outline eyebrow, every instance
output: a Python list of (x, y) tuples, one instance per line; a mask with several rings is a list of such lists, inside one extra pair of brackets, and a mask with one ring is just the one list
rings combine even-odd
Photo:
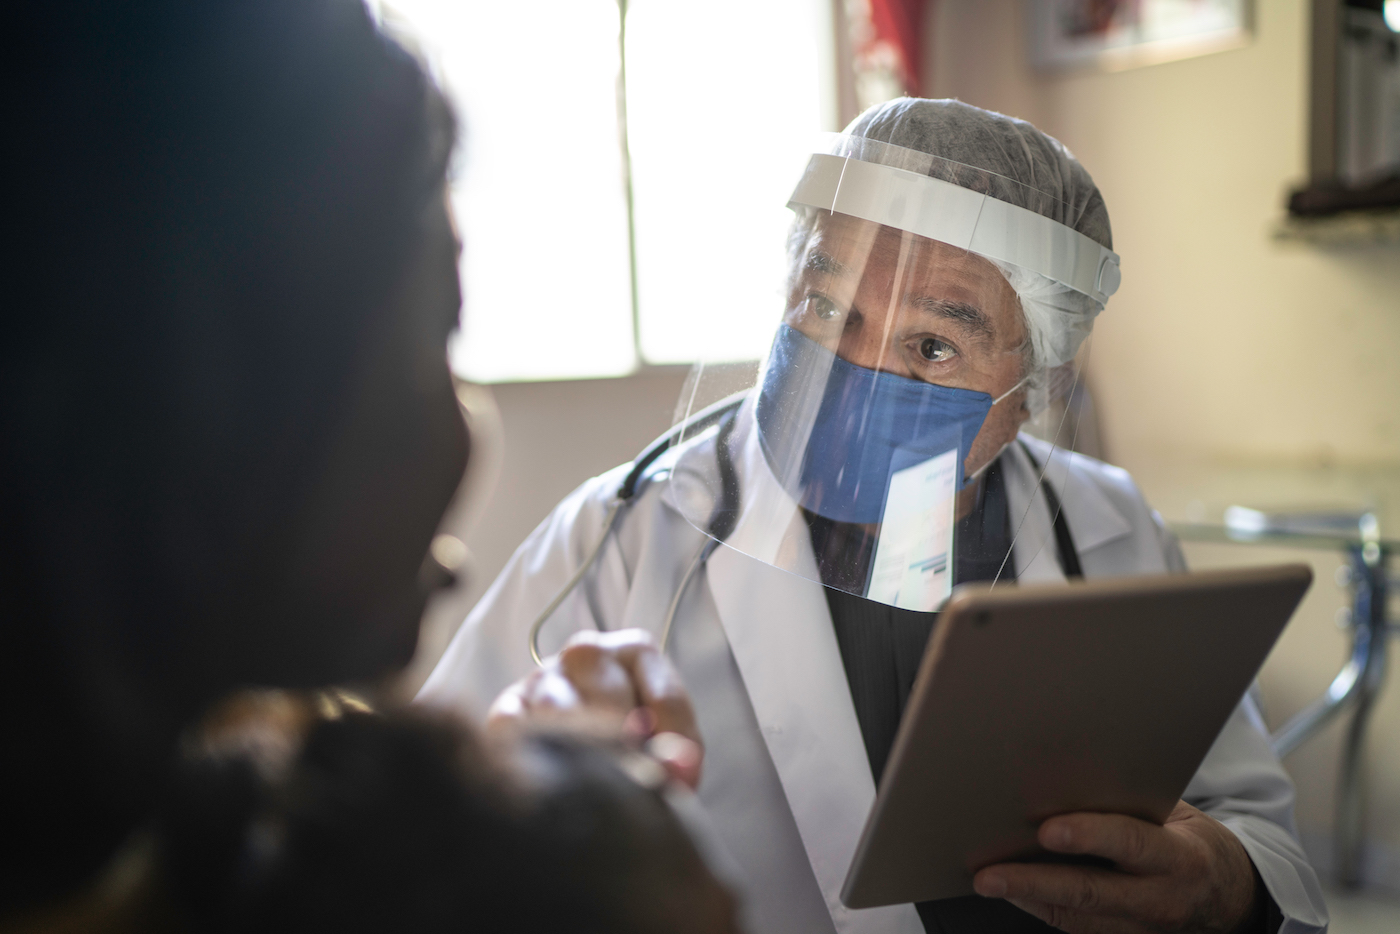
[(807, 271), (842, 277), (847, 276), (850, 272), (849, 268), (836, 260), (831, 256), (819, 250), (810, 250), (804, 265)]
[(909, 299), (910, 304), (928, 313), (961, 323), (971, 331), (975, 336), (986, 339), (995, 337), (995, 329), (989, 317), (977, 307), (967, 303), (933, 298), (922, 297)]
[[(909, 298), (908, 303), (923, 311), (963, 324), (976, 338), (988, 340), (995, 338), (995, 329), (989, 317), (979, 308), (969, 303), (926, 297)], [(807, 271), (839, 277), (850, 275), (850, 268), (818, 249), (808, 251), (804, 266)]]

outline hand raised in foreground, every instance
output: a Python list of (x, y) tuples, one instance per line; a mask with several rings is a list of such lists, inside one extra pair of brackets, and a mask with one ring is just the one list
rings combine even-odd
[(573, 636), (560, 652), (545, 659), (538, 669), (506, 688), (493, 702), (487, 716), (487, 730), (498, 731), (529, 723), (558, 723), (583, 730), (623, 736), (642, 744), (666, 769), (670, 776), (693, 789), (698, 786), (704, 752), (692, 705), (678, 673), (644, 630), (631, 629), (609, 632), (581, 631)]
[(1086, 813), (1059, 815), (1044, 822), (1037, 833), (1040, 845), (1055, 853), (1097, 855), (1113, 861), (1115, 869), (1048, 863), (1004, 863), (984, 868), (974, 877), (974, 889), (982, 896), (1002, 898), (1057, 928), (1076, 934), (1134, 934), (1141, 932), (1233, 932), (1241, 929), (1255, 914), (1258, 883), (1251, 860), (1239, 840), (1222, 823), (1180, 800), (1163, 827), (1125, 815)]

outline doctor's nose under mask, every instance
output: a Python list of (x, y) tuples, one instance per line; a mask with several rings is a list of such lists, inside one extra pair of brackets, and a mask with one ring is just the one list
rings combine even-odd
[(806, 509), (839, 522), (880, 523), (893, 476), (935, 458), (950, 468), (954, 489), (962, 488), (965, 472), (975, 475), (1012, 439), (1025, 417), (1023, 385), (1025, 331), (1016, 294), (996, 267), (980, 257), (939, 242), (839, 215), (823, 215), (809, 236), (789, 298), (789, 310), (773, 344), (758, 397), (757, 418), (765, 456), (784, 488)]

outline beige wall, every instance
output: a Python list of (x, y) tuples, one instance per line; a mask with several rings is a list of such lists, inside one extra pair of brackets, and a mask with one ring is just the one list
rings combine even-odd
[[(1256, 0), (1256, 38), (1243, 49), (1115, 73), (1036, 74), (1028, 67), (1021, 0), (939, 0), (931, 21), (929, 85), (934, 93), (1023, 117), (1063, 140), (1092, 172), (1110, 207), (1117, 251), (1123, 256), (1124, 284), (1095, 329), (1090, 367), (1108, 451), (1168, 516), (1213, 515), (1234, 501), (1257, 505), (1370, 503), (1382, 509), (1384, 532), (1400, 530), (1400, 247), (1329, 249), (1277, 243), (1271, 237), (1288, 189), (1306, 176), (1308, 4), (1300, 0)], [(1348, 638), (1332, 622), (1345, 597), (1332, 581), (1333, 554), (1188, 544), (1188, 558), (1196, 567), (1301, 559), (1312, 562), (1319, 579), (1261, 676), (1271, 722), (1276, 725), (1322, 690), (1344, 658)], [(1400, 685), (1392, 685), (1380, 704), (1368, 753), (1369, 832), (1376, 843), (1368, 874), (1395, 887), (1400, 879)], [(1299, 786), (1298, 819), (1306, 841), (1326, 859), (1339, 733), (1336, 727), (1287, 761)]]
[(1272, 242), (1268, 232), (1281, 216), (1285, 191), (1305, 177), (1307, 4), (1298, 0), (1259, 0), (1255, 42), (1243, 49), (1115, 73), (1044, 77), (1027, 67), (1020, 0), (940, 0), (936, 16), (932, 84), (935, 92), (1026, 118), (1064, 141), (1092, 171), (1110, 207), (1117, 251), (1123, 256), (1124, 284), (1096, 331), (1093, 354), (1107, 427), (1130, 469), (1153, 457), (1341, 462), (1400, 461), (1400, 252), (1393, 246), (1328, 251)]

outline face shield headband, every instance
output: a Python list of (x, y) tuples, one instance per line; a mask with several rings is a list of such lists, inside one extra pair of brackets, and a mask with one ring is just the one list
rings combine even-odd
[[(996, 196), (1055, 213), (1050, 195), (985, 172), (877, 141), (842, 136), (830, 152), (813, 155), (788, 205), (800, 212), (790, 247), (784, 315), (764, 365), (736, 379), (733, 366), (697, 367), (676, 412), (685, 421), (720, 399), (746, 399), (719, 428), (706, 421), (693, 437), (681, 432), (669, 489), (682, 516), (715, 540), (776, 568), (879, 603), (917, 611), (936, 610), (957, 583), (1019, 574), (1017, 554), (1031, 562), (1043, 552), (1048, 530), (1025, 520), (1040, 517), (1023, 499), (1042, 480), (1017, 457), (997, 459), (993, 449), (1013, 441), (1024, 419), (995, 405), (1029, 406), (1022, 389), (1053, 367), (1073, 366), (1072, 349), (1063, 362), (1039, 351), (1027, 294), (1006, 269), (1021, 270), (1081, 316), (1107, 300), (1119, 283), (1117, 255), (1068, 227)], [(970, 471), (985, 472), (977, 497), (966, 496)], [(984, 441), (992, 460), (967, 461)]]
[[(1092, 239), (1067, 226), (1042, 215), (982, 193), (918, 172), (842, 154), (814, 153), (789, 201), (790, 209), (811, 208), (844, 214), (932, 239), (1039, 274), (1087, 296), (1102, 307), (1121, 284), (1120, 256)], [(934, 157), (871, 140), (838, 136), (834, 150), (858, 148), (895, 154), (903, 163), (917, 165)]]

